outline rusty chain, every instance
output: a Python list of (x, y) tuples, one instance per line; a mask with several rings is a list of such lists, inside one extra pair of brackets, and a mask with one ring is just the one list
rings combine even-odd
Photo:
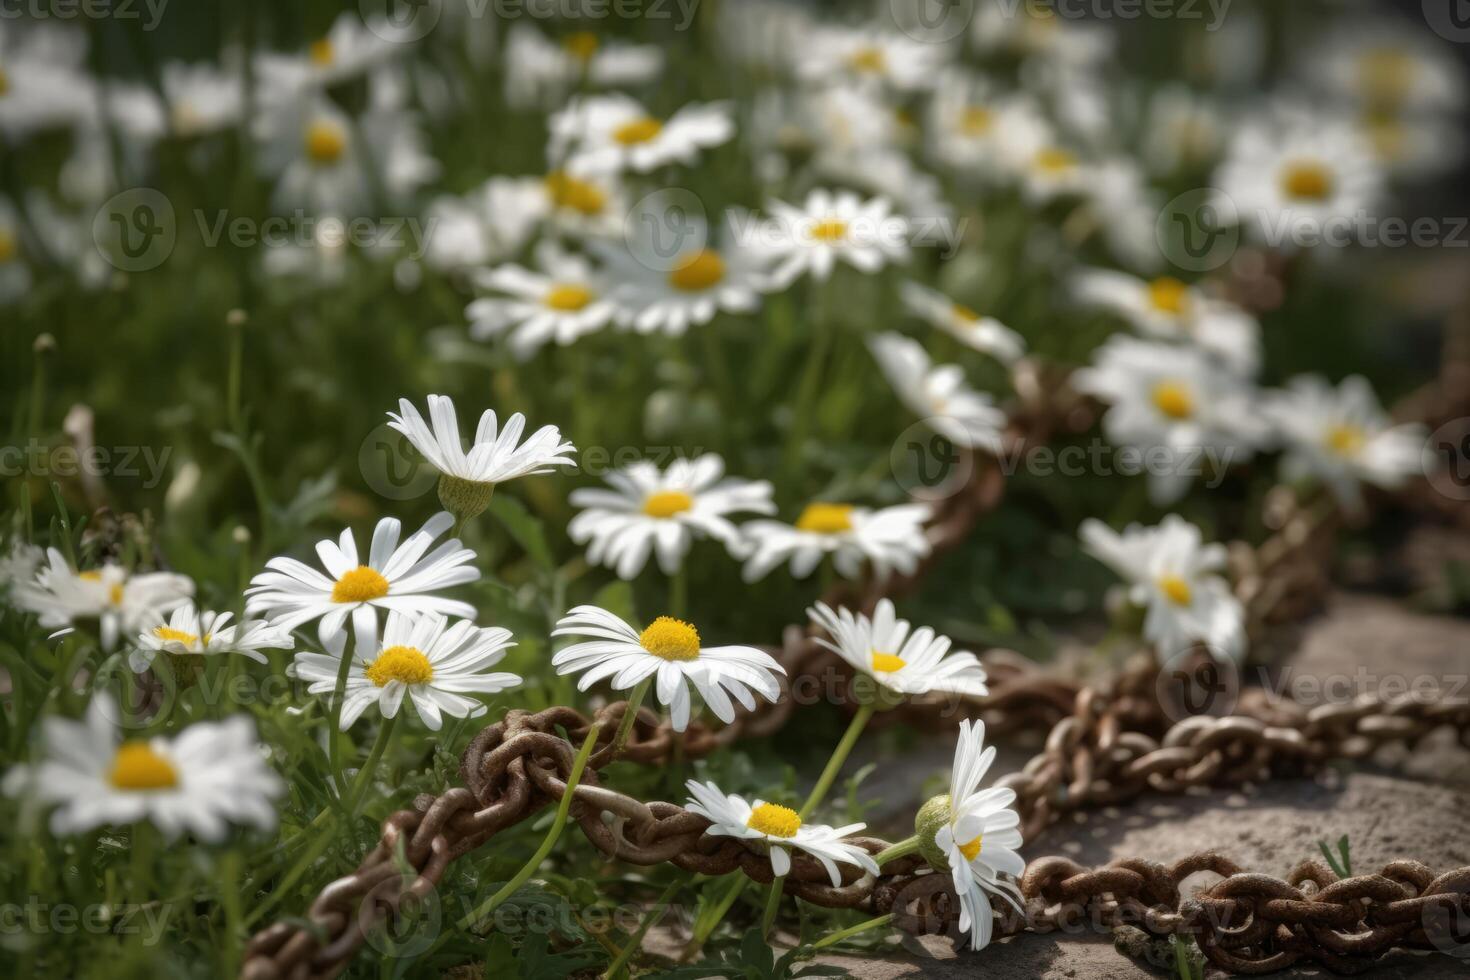
[[(645, 803), (601, 785), (598, 772), (612, 761), (611, 740), (628, 704), (618, 701), (589, 717), (564, 706), (533, 714), (515, 709), (476, 735), (462, 756), (459, 787), (418, 800), (385, 820), (380, 841), (354, 872), (325, 887), (302, 920), (272, 924), (250, 940), (241, 976), (249, 980), (301, 980), (340, 974), (371, 932), (411, 896), (421, 898), (441, 883), (449, 862), (562, 799), (578, 745), (596, 722), (601, 732), (568, 811), (590, 842), (610, 858), (644, 866), (666, 863), (707, 876), (740, 871), (758, 883), (774, 879), (767, 857), (739, 840), (707, 835), (708, 821), (670, 802)], [(1130, 801), (1150, 792), (1170, 794), (1308, 771), (1334, 759), (1360, 759), (1391, 743), (1412, 745), (1436, 729), (1449, 728), (1470, 749), (1470, 702), (1360, 697), (1353, 702), (1310, 708), (1246, 690), (1234, 716), (1189, 717), (1173, 725), (1159, 700), (1156, 668), (1128, 670), (1107, 685), (1087, 687), (1043, 674), (1017, 655), (995, 650), (985, 656), (991, 693), (968, 701), (964, 714), (985, 718), (989, 732), (1047, 731), (1044, 748), (1019, 771), (996, 782), (1013, 789), (1027, 839), (1067, 813)], [(1283, 879), (1244, 870), (1224, 856), (1207, 850), (1170, 865), (1129, 858), (1091, 871), (1062, 856), (1031, 860), (1021, 881), (1027, 915), (1002, 915), (998, 934), (1055, 929), (1080, 908), (1103, 926), (1135, 924), (1153, 936), (1190, 935), (1215, 966), (1234, 974), (1267, 974), (1307, 960), (1338, 972), (1357, 972), (1394, 947), (1433, 948), (1425, 923), (1435, 915), (1470, 914), (1470, 866), (1438, 875), (1416, 861), (1394, 861), (1379, 873), (1339, 880), (1320, 863), (1304, 862)], [(1325, 557), (1342, 518), (1335, 508), (1277, 491), (1267, 499), (1265, 521), (1276, 532), (1258, 548), (1233, 548), (1232, 567), (1252, 635), (1296, 616), (1328, 587)], [(888, 862), (878, 878), (847, 866), (836, 888), (818, 862), (795, 854), (784, 890), (819, 906), (893, 913), (895, 925), (914, 934), (952, 926), (957, 907), (949, 880), (914, 855)], [(957, 546), (1000, 501), (1005, 483), (998, 464), (976, 456), (970, 482), (937, 506), (928, 528), (931, 555), (913, 575), (833, 588), (825, 601), (870, 610), (881, 597), (908, 593), (943, 553)], [(715, 730), (695, 720), (681, 737), (646, 709), (639, 714), (621, 758), (659, 764), (679, 749), (686, 758), (701, 758), (741, 738), (768, 736), (785, 725), (795, 702), (786, 696)], [(1057, 431), (1083, 431), (1096, 411), (1035, 365), (1023, 364), (1015, 376), (1020, 402), (1007, 437), (1009, 453), (1022, 453)], [(1410, 398), (1419, 419), (1450, 418), (1466, 395), (1453, 386), (1470, 357), (1462, 331), (1450, 331), (1442, 381)], [(790, 626), (776, 651), (790, 681), (823, 675), (841, 685), (847, 677), (806, 627)], [(922, 697), (885, 714), (923, 723), (939, 715), (933, 702)], [(1186, 899), (1180, 889), (1186, 878), (1208, 871), (1222, 879)], [(855, 843), (876, 855), (887, 843), (858, 837)]]

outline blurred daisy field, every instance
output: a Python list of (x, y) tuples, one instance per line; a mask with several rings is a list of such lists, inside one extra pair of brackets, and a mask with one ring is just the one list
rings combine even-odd
[[(251, 935), (281, 919), (309, 927), (313, 900), (377, 846), (384, 818), (461, 782), (460, 757), (479, 730), (513, 712), (630, 702), (674, 731), (722, 726), (794, 695), (776, 649), (795, 623), (879, 694), (859, 707), (804, 697), (782, 731), (655, 767), (619, 759), (597, 778), (640, 800), (672, 800), (771, 864), (777, 887), (611, 860), (548, 808), (455, 860), (420, 915), (367, 938), (346, 976), (844, 976), (815, 951), (893, 952), (888, 924), (781, 895), (793, 860), (817, 861), (836, 884), (890, 860), (853, 841), (879, 833), (953, 878), (964, 957), (984, 957), (995, 915), (1019, 903), (1026, 848), (980, 723), (960, 722), (963, 699), (987, 693), (987, 649), (1085, 673), (1196, 650), (1242, 669), (1259, 653), (1229, 551), (1269, 538), (1272, 500), (1340, 507), (1351, 527), (1344, 550), (1371, 562), (1393, 526), (1393, 494), (1425, 483), (1463, 501), (1464, 427), (1447, 437), (1390, 409), (1440, 372), (1445, 323), (1464, 313), (1466, 25), (1418, 3), (997, 0), (538, 0), (77, 4), (37, 0), (0, 9), (0, 752), (0, 962), (12, 977), (238, 976)], [(928, 774), (923, 801), (882, 799), (883, 763), (939, 739), (955, 765)], [(963, 541), (938, 553), (936, 528), (978, 481), (1005, 488)], [(933, 725), (866, 721), (916, 698), (936, 707)]]

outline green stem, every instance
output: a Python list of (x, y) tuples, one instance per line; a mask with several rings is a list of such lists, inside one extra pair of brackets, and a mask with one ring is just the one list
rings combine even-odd
[(654, 677), (650, 676), (635, 687), (627, 702), (627, 708), (616, 732), (611, 751), (611, 757), (615, 758), (622, 752), (642, 704), (653, 681)]
[(892, 912), (863, 922), (848, 928), (833, 933), (814, 943), (811, 948), (820, 949), (834, 945), (850, 937), (887, 924), (893, 919)]
[[(566, 823), (569, 810), (577, 786), (600, 734), (600, 726), (593, 723), (575, 759), (551, 826), (537, 851), (512, 879), (480, 906), (461, 919), (458, 925), (461, 930), (469, 930), (476, 921), (484, 921), (507, 899), (526, 883), (553, 849)], [(441, 944), (450, 935), (446, 933), (440, 939)]]
[(345, 693), (345, 686), (356, 651), (356, 640), (349, 634), (345, 641), (333, 692), (329, 716), (328, 754), (333, 770), (334, 789), (341, 795), (340, 782), (341, 778), (340, 753), (338, 736)]
[(813, 789), (798, 814), (803, 821), (825, 797), (850, 752), (876, 709), (876, 704), (863, 704), (854, 716), (847, 730), (842, 737)]
[(895, 844), (880, 852), (875, 858), (875, 862), (881, 868), (884, 864), (918, 852), (920, 847), (920, 841), (917, 834)]
[(687, 573), (686, 568), (682, 565), (669, 579), (669, 594), (667, 615), (676, 619), (681, 619), (686, 615), (688, 586)]
[(749, 883), (749, 879), (742, 872), (738, 871), (731, 874), (725, 889), (713, 903), (707, 907), (708, 915), (703, 915), (696, 921), (691, 938), (680, 955), (680, 962), (688, 962), (698, 955), (703, 945), (723, 920), (725, 916)]
[(655, 902), (652, 908), (644, 918), (635, 932), (629, 936), (621, 951), (602, 975), (602, 980), (616, 980), (633, 956), (641, 949), (643, 939), (651, 926), (663, 914), (669, 900), (681, 885), (682, 881), (676, 880), (668, 886)]
[(372, 775), (388, 744), (396, 721), (396, 716), (384, 719), (367, 759), (360, 770), (349, 795), (348, 812), (355, 816), (365, 793), (372, 780)]
[(776, 876), (772, 880), (765, 904), (761, 922), (762, 936), (769, 936), (775, 918), (777, 913), (784, 886), (784, 876)]

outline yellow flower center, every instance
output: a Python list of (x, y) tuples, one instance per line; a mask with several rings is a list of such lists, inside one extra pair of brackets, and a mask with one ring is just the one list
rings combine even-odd
[(329, 39), (323, 38), (311, 43), (308, 50), (310, 61), (319, 67), (326, 67), (332, 65), (335, 59), (335, 51), (333, 43)]
[(342, 575), (334, 585), (331, 598), (334, 603), (362, 602), (382, 598), (388, 595), (390, 586), (388, 580), (378, 571), (367, 566), (359, 566)]
[(11, 262), (16, 258), (19, 250), (18, 243), (15, 235), (9, 229), (0, 229), (0, 264)]
[(565, 36), (562, 40), (563, 48), (571, 55), (584, 62), (589, 61), (597, 51), (600, 43), (595, 33), (588, 31), (578, 31)]
[(952, 309), (953, 315), (967, 323), (972, 324), (978, 321), (980, 317), (979, 313), (967, 306), (960, 304), (953, 304)]
[(811, 235), (814, 240), (826, 242), (833, 242), (845, 239), (848, 233), (848, 224), (840, 219), (830, 218), (815, 223), (811, 228)]
[(554, 171), (545, 177), (545, 185), (552, 202), (556, 207), (572, 210), (586, 216), (594, 216), (602, 213), (606, 204), (607, 196), (600, 188), (593, 184), (570, 176), (561, 171)]
[(376, 686), (383, 687), (395, 680), (410, 685), (426, 683), (432, 679), (434, 671), (426, 655), (416, 648), (405, 646), (393, 646), (382, 651), (376, 659), (366, 667), (364, 673)]
[(1350, 424), (1341, 424), (1331, 427), (1326, 436), (1326, 444), (1333, 453), (1345, 457), (1353, 457), (1359, 454), (1363, 448), (1367, 440), (1366, 434), (1362, 427)]
[(747, 827), (769, 836), (787, 839), (794, 837), (802, 825), (801, 817), (790, 808), (770, 803), (763, 803), (753, 809), (747, 823)]
[[(122, 606), (124, 598), (124, 589), (122, 583), (116, 583), (109, 588), (108, 601), (112, 606)], [(80, 572), (78, 576), (80, 580), (95, 583), (102, 583), (102, 575), (100, 571), (94, 570)]]
[(690, 510), (694, 503), (693, 497), (687, 492), (674, 490), (651, 493), (644, 501), (642, 510), (646, 516), (665, 519)]
[(1173, 603), (1180, 606), (1189, 606), (1192, 601), (1192, 590), (1188, 582), (1180, 576), (1172, 574), (1167, 574), (1160, 577), (1157, 581), (1158, 588)]
[(1378, 105), (1393, 106), (1400, 104), (1412, 88), (1417, 65), (1412, 55), (1401, 49), (1389, 46), (1385, 46), (1364, 52), (1359, 61), (1360, 81), (1363, 94)]
[(1163, 415), (1176, 420), (1184, 420), (1193, 416), (1195, 408), (1193, 395), (1184, 384), (1172, 381), (1162, 381), (1155, 385), (1151, 394), (1153, 404)]
[(870, 46), (862, 48), (852, 54), (847, 61), (852, 70), (862, 73), (881, 74), (886, 73), (886, 58), (884, 52), (879, 48)]
[(651, 141), (659, 135), (664, 125), (660, 121), (651, 117), (642, 117), (619, 126), (613, 133), (613, 137), (616, 141), (625, 145), (634, 145)]
[[(200, 636), (166, 626), (158, 626), (153, 629), (153, 636), (165, 642), (174, 642), (189, 646), (194, 646), (200, 642)], [(210, 635), (206, 634), (203, 642), (207, 643)]]
[(906, 661), (897, 655), (873, 651), (871, 655), (872, 670), (885, 673), (895, 672), (906, 666)]
[(689, 254), (687, 258), (681, 257), (681, 261), (670, 273), (668, 278), (671, 285), (678, 289), (689, 292), (698, 292), (706, 290), (718, 284), (724, 279), (726, 268), (724, 261), (718, 252), (708, 249), (703, 249)]
[(660, 616), (641, 632), (639, 642), (644, 650), (655, 656), (668, 661), (690, 661), (698, 659), (700, 650), (700, 640), (698, 632), (694, 626), (681, 620), (666, 616)]
[(560, 284), (552, 287), (546, 294), (544, 298), (544, 303), (547, 307), (557, 310), (571, 312), (579, 311), (588, 305), (594, 298), (593, 293), (583, 286), (575, 284)]
[(315, 163), (324, 165), (336, 163), (346, 150), (347, 138), (343, 129), (335, 123), (324, 120), (317, 120), (308, 125), (305, 136), (305, 145), (308, 158)]
[(977, 106), (967, 106), (963, 111), (960, 122), (960, 129), (969, 136), (982, 136), (988, 134), (994, 127), (994, 113), (985, 107)]
[(854, 510), (853, 505), (815, 502), (806, 506), (796, 522), (795, 527), (800, 530), (814, 533), (833, 534), (852, 530), (851, 516)]
[(1045, 174), (1058, 174), (1073, 169), (1078, 163), (1077, 157), (1069, 151), (1058, 148), (1048, 148), (1040, 151), (1034, 156), (1034, 165), (1037, 170)]
[(1152, 306), (1159, 311), (1174, 315), (1178, 315), (1184, 312), (1189, 300), (1189, 287), (1183, 282), (1175, 278), (1166, 276), (1154, 280), (1149, 286), (1149, 299)]
[(1375, 113), (1368, 113), (1361, 121), (1361, 126), (1377, 157), (1382, 161), (1393, 162), (1404, 158), (1408, 143), (1408, 134), (1402, 122), (1391, 113)]
[(968, 843), (960, 845), (959, 849), (967, 861), (973, 861), (981, 853), (983, 834), (978, 836)]
[(1326, 166), (1315, 162), (1298, 162), (1287, 167), (1281, 178), (1283, 192), (1291, 199), (1309, 201), (1325, 201), (1332, 195), (1334, 186), (1333, 174)]
[(109, 775), (109, 780), (113, 787), (124, 790), (151, 790), (172, 788), (178, 786), (178, 773), (174, 766), (166, 759), (161, 756), (145, 741), (128, 741), (118, 746)]

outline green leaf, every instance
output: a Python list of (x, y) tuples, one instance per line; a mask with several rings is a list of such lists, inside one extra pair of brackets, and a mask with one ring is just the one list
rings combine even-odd
[(528, 511), (517, 498), (498, 492), (492, 499), (488, 509), (539, 568), (550, 572), (555, 566), (553, 556), (545, 534), (543, 523)]

